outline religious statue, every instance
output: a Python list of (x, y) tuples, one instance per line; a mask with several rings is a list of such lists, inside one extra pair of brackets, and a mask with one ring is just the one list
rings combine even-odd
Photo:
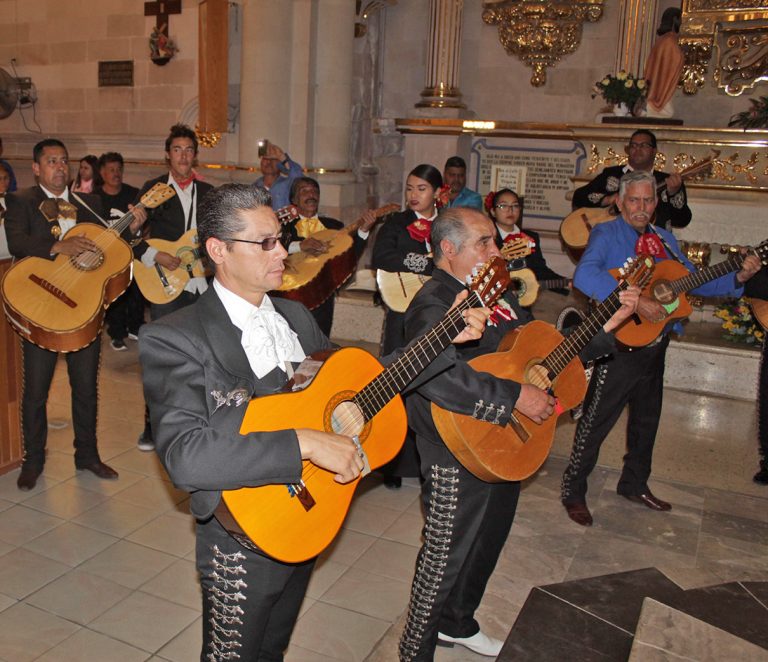
[(150, 56), (153, 61), (160, 62), (164, 64), (174, 56), (178, 49), (173, 41), (166, 35), (166, 23), (161, 26), (154, 26), (149, 39), (150, 49)]
[(679, 83), (684, 64), (684, 54), (678, 42), (679, 33), (681, 22), (681, 10), (677, 8), (669, 8), (664, 11), (657, 33), (658, 38), (655, 42), (645, 64), (644, 77), (649, 83), (649, 92), (646, 100), (647, 106), (644, 114), (649, 117), (672, 117), (674, 112), (672, 98)]

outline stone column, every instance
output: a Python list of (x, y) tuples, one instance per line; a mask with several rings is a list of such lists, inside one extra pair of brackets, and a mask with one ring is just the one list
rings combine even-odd
[(310, 146), (307, 167), (335, 170), (345, 170), (349, 169), (354, 45), (355, 5), (349, 0), (323, 0), (317, 12), (313, 27), (313, 38), (315, 42), (314, 57), (310, 58)]
[(258, 164), (257, 143), (260, 138), (268, 138), (288, 150), (290, 131), (290, 96), (289, 92), (292, 33), (292, 2), (284, 0), (277, 2), (270, 0), (244, 0), (242, 18), (241, 90), (239, 145), (240, 162), (244, 164)]
[(623, 70), (638, 76), (642, 76), (646, 60), (655, 38), (655, 31), (657, 27), (657, 16), (658, 0), (621, 0), (619, 15), (618, 37), (615, 71)]
[(462, 30), (463, 0), (430, 0), (430, 19), (425, 88), (421, 93), (421, 100), (416, 104), (416, 108), (466, 108), (461, 99), (461, 93), (459, 89), (459, 73)]

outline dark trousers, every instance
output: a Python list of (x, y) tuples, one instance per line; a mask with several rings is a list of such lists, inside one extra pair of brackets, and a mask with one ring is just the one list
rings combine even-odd
[(330, 338), (333, 321), (334, 310), (335, 306), (335, 295), (331, 295), (327, 300), (312, 310), (311, 313), (321, 330), (326, 336)]
[(764, 340), (761, 352), (761, 359), (759, 375), (757, 404), (758, 414), (758, 440), (761, 469), (768, 470), (768, 402), (764, 399), (768, 398), (768, 336)]
[[(194, 303), (199, 298), (199, 294), (183, 291), (176, 299), (166, 304), (160, 304), (150, 303), (149, 309), (150, 315), (150, 320), (154, 321)], [(149, 441), (153, 440), (149, 411), (148, 407), (145, 403), (145, 427), (142, 436), (144, 440)]]
[(665, 357), (669, 339), (665, 336), (658, 344), (631, 351), (621, 351), (603, 362), (596, 365), (585, 400), (583, 414), (576, 429), (570, 460), (563, 477), (561, 495), (563, 503), (585, 503), (587, 491), (587, 479), (597, 462), (601, 445), (614, 426), (625, 406), (629, 407), (627, 429), (626, 453), (623, 459), (623, 469), (617, 488), (618, 493), (624, 495), (640, 495), (648, 492), (647, 482), (651, 472), (653, 450), (662, 408)]
[(144, 322), (145, 300), (135, 281), (132, 281), (126, 291), (111, 304), (106, 313), (107, 332), (112, 339), (124, 340), (129, 333), (137, 334), (140, 327)]
[[(47, 400), (59, 353), (43, 349), (23, 339), (22, 343), (24, 374), (21, 414), (24, 445), (24, 465), (41, 469), (45, 462), (45, 451), (47, 439)], [(74, 433), (75, 463), (78, 468), (99, 460), (96, 435), (97, 411), (97, 384), (100, 356), (100, 336), (83, 349), (65, 354), (72, 395), (72, 418)]]
[(236, 659), (252, 662), (265, 661), (282, 661), (306, 591), (315, 560), (297, 564), (284, 564), (245, 548), (223, 529), (214, 517), (205, 522), (198, 522), (196, 529), (196, 560), (202, 588), (203, 604), (202, 616), (203, 644), (200, 661)]
[(438, 632), (454, 637), (471, 637), (480, 630), (474, 615), (509, 533), (514, 517), (520, 490), (520, 483), (487, 483), (475, 477), (461, 465), (443, 443), (435, 443), (417, 435), (417, 445), (421, 459), (424, 482), (422, 486), (422, 501), (426, 516), (423, 532), (424, 543), (419, 553), (411, 593), (406, 625), (400, 642), (399, 653), (401, 661), (432, 660), (437, 642)]

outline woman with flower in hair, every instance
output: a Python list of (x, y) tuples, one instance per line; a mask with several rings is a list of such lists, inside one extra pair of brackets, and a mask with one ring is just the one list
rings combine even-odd
[[(408, 272), (429, 276), (432, 272), (433, 264), (431, 255), (430, 236), (431, 226), (438, 213), (438, 201), (444, 205), (449, 192), (443, 185), (442, 175), (438, 169), (428, 164), (422, 164), (415, 167), (406, 178), (405, 209), (388, 217), (379, 229), (373, 249), (372, 267), (389, 272)], [(414, 444), (410, 432), (400, 455), (382, 469), (387, 487), (399, 487), (402, 476), (419, 476), (419, 463)], [(381, 355), (385, 355), (405, 345), (404, 314), (387, 308), (381, 345)]]
[[(498, 232), (496, 239), (497, 244), (501, 249), (504, 244), (520, 238), (525, 238), (529, 240), (532, 251), (528, 257), (518, 260), (514, 260), (510, 265), (511, 269), (530, 268), (538, 281), (553, 280), (568, 280), (563, 276), (558, 274), (549, 268), (541, 250), (539, 234), (530, 230), (522, 231), (523, 207), (523, 199), (515, 192), (507, 188), (503, 188), (496, 192), (491, 191), (485, 198), (485, 207), (487, 212), (496, 225)], [(552, 290), (560, 294), (568, 295), (569, 289), (560, 288)]]

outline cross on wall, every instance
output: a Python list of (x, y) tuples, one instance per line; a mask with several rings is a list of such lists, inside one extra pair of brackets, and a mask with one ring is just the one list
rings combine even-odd
[(163, 1), (153, 1), (144, 3), (144, 16), (156, 16), (156, 25), (158, 32), (162, 32), (168, 37), (169, 15), (180, 14), (182, 10), (181, 5), (181, 0), (167, 0)]

